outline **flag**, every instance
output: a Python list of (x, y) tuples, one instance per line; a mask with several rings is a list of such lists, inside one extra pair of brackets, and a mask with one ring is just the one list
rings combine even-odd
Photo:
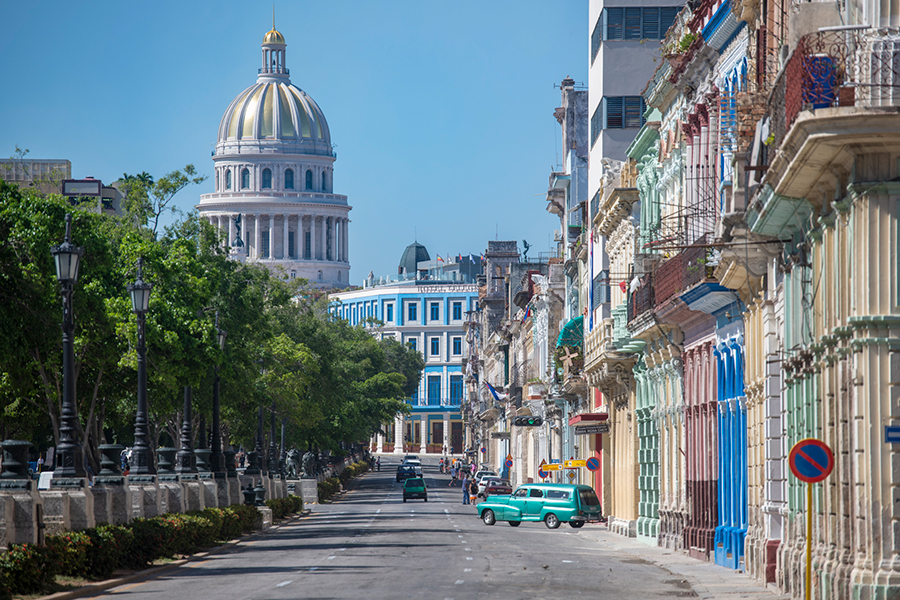
[(484, 253), (481, 253), (481, 261), (483, 262), (485, 261), (485, 257)]
[(461, 254), (459, 254), (458, 257), (458, 262), (462, 263), (463, 258)]
[(439, 255), (437, 255), (437, 259), (435, 259), (439, 262), (444, 262), (444, 258), (443, 260)]
[(523, 323), (527, 320), (530, 315), (531, 306), (530, 304), (526, 307), (526, 311), (523, 317), (522, 321)]
[(628, 282), (624, 280), (619, 283), (619, 285), (622, 292), (623, 293), (627, 293), (628, 289)]
[(495, 388), (489, 383), (485, 381), (485, 384), (496, 401), (500, 402), (501, 398), (508, 398), (508, 394), (499, 394)]
[(470, 262), (474, 264), (475, 262), (475, 258), (470, 252), (469, 258)]

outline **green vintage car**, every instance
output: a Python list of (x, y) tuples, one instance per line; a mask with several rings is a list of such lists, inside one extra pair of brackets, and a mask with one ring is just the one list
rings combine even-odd
[(593, 488), (586, 485), (562, 484), (544, 484), (537, 483), (521, 485), (511, 496), (492, 496), (487, 500), (477, 505), (478, 515), (486, 525), (494, 525), (496, 521), (508, 521), (511, 526), (517, 526), (523, 521), (543, 521), (549, 529), (556, 529), (561, 522), (568, 522), (572, 528), (580, 528), (587, 522), (600, 522), (602, 515), (601, 504)]

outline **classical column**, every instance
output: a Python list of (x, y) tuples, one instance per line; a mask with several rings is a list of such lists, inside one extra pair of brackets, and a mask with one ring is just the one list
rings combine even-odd
[(260, 214), (256, 213), (254, 216), (255, 224), (254, 229), (253, 254), (253, 258), (257, 260), (260, 258)]
[(395, 418), (394, 448), (394, 454), (404, 454), (404, 440), (405, 428), (403, 415), (398, 414)]
[(287, 260), (290, 256), (289, 239), (289, 215), (284, 213), (283, 218), (283, 254), (282, 258)]
[(310, 216), (310, 260), (316, 260), (316, 215), (314, 214)]
[(376, 451), (379, 453), (383, 452), (384, 440), (384, 436), (382, 432), (378, 432), (376, 435), (376, 439), (377, 447)]
[(349, 245), (348, 241), (349, 225), (349, 218), (343, 218), (342, 225), (344, 234), (342, 237), (342, 242), (344, 247), (343, 256), (342, 255), (343, 262), (348, 263), (349, 261)]
[(226, 241), (226, 249), (230, 248), (232, 243), (235, 238), (235, 231), (234, 220), (233, 215), (227, 215), (229, 225), (228, 226), (228, 238)]
[(427, 452), (428, 434), (427, 428), (428, 422), (426, 413), (420, 416), (420, 447), (419, 452), (424, 455)]
[(275, 259), (275, 215), (270, 213), (269, 228), (269, 259)]
[(443, 418), (443, 436), (442, 453), (445, 455), (449, 454), (451, 446), (450, 443), (450, 413), (444, 413)]

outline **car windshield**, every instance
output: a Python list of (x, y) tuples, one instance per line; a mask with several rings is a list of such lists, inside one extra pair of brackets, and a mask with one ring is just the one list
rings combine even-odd
[(509, 481), (507, 480), (495, 478), (491, 478), (488, 483), (489, 486), (494, 487), (509, 487), (510, 485)]
[(583, 489), (579, 491), (579, 494), (582, 506), (600, 506), (600, 502), (594, 490), (590, 489)]

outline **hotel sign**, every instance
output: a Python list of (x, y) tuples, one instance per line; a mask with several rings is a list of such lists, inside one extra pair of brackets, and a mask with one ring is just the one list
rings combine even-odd
[(609, 423), (591, 423), (593, 424), (579, 425), (574, 426), (576, 436), (577, 435), (588, 435), (609, 433)]

